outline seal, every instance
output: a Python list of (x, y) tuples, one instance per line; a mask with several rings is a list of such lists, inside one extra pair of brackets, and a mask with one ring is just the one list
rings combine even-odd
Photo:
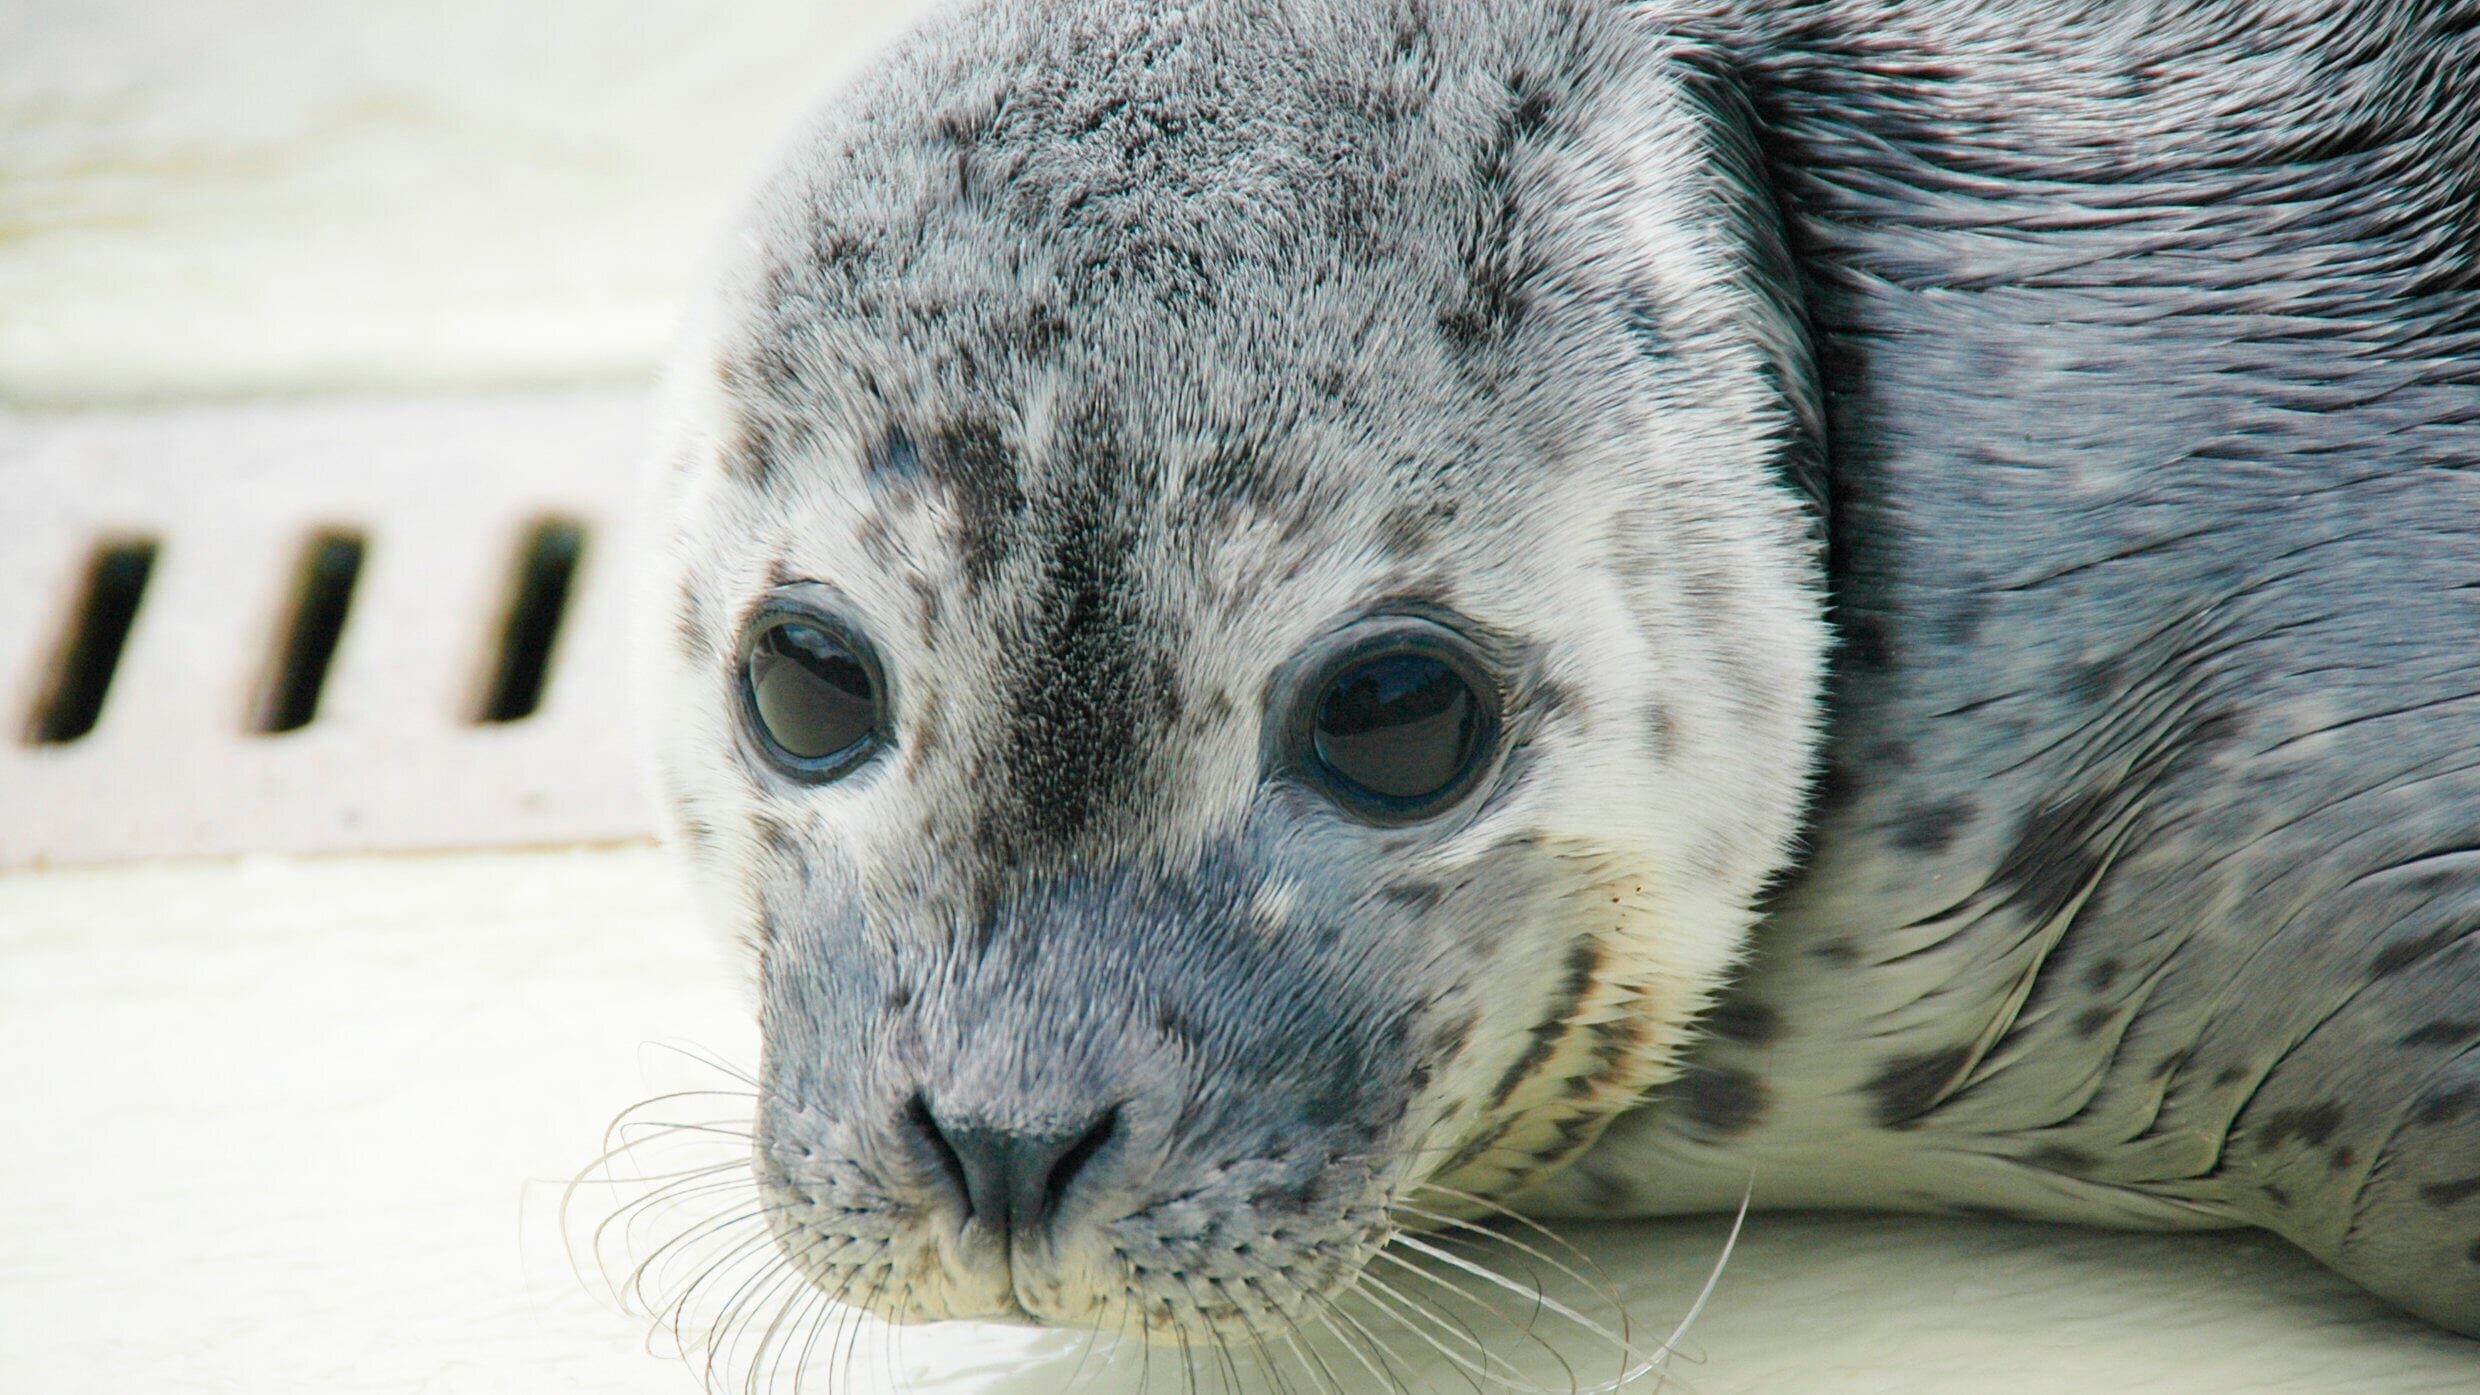
[(716, 911), (746, 943), (764, 1035), (754, 1163), (782, 1261), (824, 1293), (900, 1321), (989, 1316), (1219, 1341), (1308, 1323), (1395, 1237), (1488, 1208), (1613, 1217), (1756, 1204), (1989, 1212), (2120, 1227), (2264, 1226), (2411, 1312), (2480, 1335), (2480, 5), (2464, 0), (2105, 0), (1201, 1), (974, 4), (934, 19), (824, 110), (765, 184), (671, 379), (654, 702), (666, 801)]

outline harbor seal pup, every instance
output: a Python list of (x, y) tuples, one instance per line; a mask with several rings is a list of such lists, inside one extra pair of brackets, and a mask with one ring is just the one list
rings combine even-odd
[(828, 1293), (898, 1320), (996, 1316), (1182, 1337), (1282, 1331), (1344, 1288), (1400, 1227), (1501, 1202), (1548, 1215), (1642, 1215), (1756, 1204), (1975, 1211), (2132, 1227), (2265, 1226), (2403, 1308), (2480, 1333), (2480, 15), (2468, 0), (1711, 2), (1056, 0), (953, 10), (895, 49), (790, 146), (673, 381), (659, 762), (680, 840), (751, 957), (765, 1036), (755, 1166), (784, 1261)]

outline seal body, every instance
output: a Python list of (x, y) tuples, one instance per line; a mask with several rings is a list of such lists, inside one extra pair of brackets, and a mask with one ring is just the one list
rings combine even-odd
[[(767, 1043), (757, 1165), (785, 1260), (827, 1292), (898, 1318), (1012, 1316), (1153, 1333), (1278, 1331), (1346, 1288), (1391, 1234), (1503, 1200), (1544, 1212), (1622, 1215), (1759, 1203), (1986, 1210), (2120, 1225), (2266, 1225), (2415, 1312), (2480, 1331), (2480, 462), (2480, 5), (2323, 3), (1207, 4), (1174, 10), (1090, 1), (955, 11), (915, 37), (793, 144), (675, 377), (658, 683), (664, 780), (683, 845), (752, 955)], [(1354, 703), (1412, 672), (1462, 708), (1387, 698), (1385, 740), (1449, 740), (1444, 775), (1391, 804), (1342, 775)], [(837, 742), (785, 736), (828, 712)]]
[(2265, 1225), (2392, 1299), (2466, 1332), (2480, 1329), (2480, 639), (2480, 5), (1836, 5), (1734, 15), (1731, 30), (1790, 221), (1829, 391), (1839, 664), (1829, 761), (1803, 866), (1777, 894), (1742, 977), (1687, 1074), (1534, 1203), (1580, 1210), (1727, 1206), (1749, 1182), (1776, 1204), (1979, 1209), (2118, 1225)]

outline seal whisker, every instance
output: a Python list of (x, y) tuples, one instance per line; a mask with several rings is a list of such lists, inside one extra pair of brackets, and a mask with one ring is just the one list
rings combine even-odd
[(1345, 1395), (1341, 1383), (1331, 1366), (1308, 1338), (1295, 1314), (1260, 1283), (1244, 1277), (1239, 1281), (1257, 1289), (1265, 1295), (1266, 1308), (1283, 1322), (1282, 1338), (1298, 1364), (1326, 1395)]
[(1447, 1345), (1445, 1339), (1413, 1319), (1423, 1318), (1451, 1335), (1460, 1336), (1477, 1351), (1486, 1352), (1478, 1338), (1467, 1328), (1459, 1332), (1455, 1325), (1364, 1269), (1357, 1278), (1353, 1291), (1376, 1310), (1444, 1359), (1472, 1388), (1476, 1395), (1485, 1395), (1482, 1380), (1505, 1384), (1496, 1374)]
[(1481, 1210), (1492, 1217), (1526, 1229), (1575, 1257), (1577, 1261), (1593, 1271), (1595, 1278), (1589, 1281), (1541, 1251), (1520, 1243), (1500, 1232), (1477, 1226), (1473, 1221), (1424, 1210), (1420, 1213), (1456, 1227), (1478, 1229), (1560, 1268), (1579, 1282), (1616, 1297), (1615, 1282), (1590, 1254), (1554, 1229), (1496, 1200), (1429, 1181), (1415, 1183), (1411, 1191), (1432, 1191)]
[[(688, 1247), (718, 1236), (734, 1228), (763, 1220), (770, 1208), (763, 1204), (750, 1210), (713, 1217), (690, 1226), (655, 1248), (632, 1270), (623, 1290), (631, 1304), (651, 1306), (655, 1303), (648, 1291), (660, 1265), (675, 1254), (686, 1254)], [(724, 1257), (711, 1262), (720, 1264), (774, 1237), (761, 1225), (745, 1238), (730, 1244)], [(693, 1279), (679, 1294), (660, 1305), (667, 1311), (696, 1288), (700, 1280)]]
[(1721, 1248), (1698, 1295), (1656, 1353), (1635, 1370), (1625, 1373), (1616, 1381), (1606, 1386), (1596, 1387), (1584, 1395), (1605, 1395), (1618, 1390), (1650, 1370), (1658, 1373), (1655, 1389), (1657, 1393), (1668, 1379), (1667, 1363), (1680, 1350), (1678, 1345), (1702, 1313), (1734, 1251), (1753, 1200), (1753, 1175)]
[[(1409, 1386), (1395, 1369), (1392, 1353), (1379, 1344), (1348, 1314), (1342, 1313), (1333, 1300), (1321, 1294), (1315, 1296), (1327, 1309), (1316, 1314), (1317, 1319), (1356, 1360), (1373, 1375), (1402, 1395), (1410, 1395)], [(1337, 1325), (1338, 1317), (1355, 1327), (1357, 1335), (1347, 1333)], [(1378, 1354), (1371, 1354), (1374, 1346)]]
[[(744, 1178), (729, 1177), (698, 1185), (683, 1187), (656, 1198), (641, 1198), (596, 1225), (592, 1239), (598, 1270), (612, 1299), (626, 1310), (638, 1305), (643, 1296), (643, 1279), (649, 1264), (674, 1246), (702, 1234), (711, 1234), (735, 1223), (757, 1219), (766, 1213), (763, 1202), (735, 1216), (734, 1208), (754, 1203)], [(626, 1279), (616, 1283), (604, 1255), (614, 1247), (625, 1257), (641, 1225), (651, 1224), (655, 1217), (675, 1209), (684, 1209), (708, 1200), (722, 1203), (711, 1215), (689, 1221), (630, 1269)], [(619, 1227), (618, 1238), (607, 1245), (606, 1231)]]
[(679, 1039), (664, 1039), (641, 1043), (641, 1051), (660, 1051), (714, 1071), (747, 1088), (744, 1092), (708, 1091), (704, 1093), (723, 1094), (742, 1093), (754, 1098), (764, 1091), (764, 1084), (751, 1072), (730, 1062), (719, 1053), (697, 1042)]
[[(676, 1349), (684, 1355), (694, 1349), (705, 1348), (711, 1365), (716, 1342), (736, 1320), (740, 1296), (778, 1271), (797, 1269), (819, 1246), (828, 1246), (830, 1253), (858, 1242), (850, 1236), (830, 1243), (825, 1239), (809, 1242), (796, 1252), (785, 1252), (769, 1231), (762, 1229), (730, 1246), (667, 1296), (657, 1316), (657, 1326), (670, 1329)], [(735, 1289), (713, 1320), (694, 1325), (699, 1338), (691, 1340), (693, 1309), (701, 1302), (701, 1296), (732, 1282), (755, 1256), (758, 1268)]]
[[(753, 1305), (761, 1303), (798, 1272), (792, 1257), (773, 1247), (758, 1251), (754, 1242), (737, 1249), (736, 1256), (756, 1252), (768, 1256), (732, 1292), (703, 1338), (705, 1354), (702, 1383), (709, 1391), (720, 1388), (719, 1382), (728, 1380), (732, 1357), (751, 1324)], [(756, 1241), (770, 1241), (772, 1236), (760, 1235)]]
[(1538, 1300), (1545, 1307), (1633, 1356), (1645, 1355), (1623, 1336), (1536, 1287), (1529, 1289), (1485, 1266), (1409, 1236), (1397, 1236), (1397, 1244), (1506, 1291)]
[[(1589, 1276), (1544, 1250), (1478, 1222), (1398, 1203), (1396, 1207), (1463, 1234), (1437, 1235), (1441, 1244), (1463, 1239), (1468, 1243), (1504, 1246), (1550, 1267), (1604, 1303), (1614, 1314), (1621, 1343), (1620, 1358), (1623, 1370), (1633, 1354), (1625, 1344), (1633, 1341), (1632, 1318), (1616, 1284), (1590, 1255), (1544, 1227), (1534, 1226), (1580, 1257), (1594, 1272)], [(1534, 1321), (1538, 1321), (1548, 1291), (1536, 1278), (1533, 1288)]]
[(792, 1395), (802, 1395), (821, 1335), (829, 1329), (828, 1315), (835, 1302), (825, 1289), (813, 1287), (802, 1321), (803, 1331), (799, 1351), (792, 1368)]
[[(801, 1334), (798, 1355), (794, 1358), (792, 1386), (796, 1395), (803, 1386), (818, 1336), (825, 1326), (825, 1315), (836, 1303), (841, 1284), (833, 1292), (815, 1283), (802, 1282), (786, 1301), (785, 1310), (778, 1314), (777, 1322), (782, 1323), (797, 1303), (798, 1315), (787, 1329), (787, 1335), (776, 1348), (775, 1366), (766, 1383), (770, 1388), (780, 1380), (783, 1361), (794, 1346), (788, 1333), (796, 1328)], [(798, 1271), (801, 1262), (797, 1260), (786, 1267)], [(749, 1395), (757, 1395), (754, 1384)], [(803, 1258), (809, 1253), (805, 1246)], [(767, 1348), (761, 1343), (761, 1353)]]
[[(1566, 1372), (1568, 1388), (1571, 1392), (1579, 1386), (1580, 1378), (1572, 1365), (1557, 1345), (1538, 1331), (1541, 1313), (1545, 1311), (1542, 1292), (1536, 1284), (1530, 1311), (1523, 1322), (1519, 1323), (1510, 1318), (1482, 1295), (1474, 1294), (1441, 1275), (1432, 1272), (1396, 1254), (1382, 1252), (1377, 1258), (1393, 1263), (1457, 1297), (1477, 1305), (1502, 1321), (1542, 1350)], [(1476, 1340), (1475, 1346), (1486, 1351), (1487, 1343)]]
[(863, 1302), (849, 1310), (843, 1338), (842, 1375), (843, 1387), (848, 1390), (854, 1388), (853, 1368), (856, 1361), (868, 1312), (872, 1311), (894, 1277), (893, 1267), (881, 1269)]
[[(594, 1178), (581, 1173), (564, 1187), (558, 1210), (558, 1220), (572, 1273), (582, 1286), (592, 1288), (585, 1274), (585, 1259), (590, 1256), (603, 1292), (620, 1301), (607, 1256), (607, 1241), (616, 1225), (624, 1238), (639, 1219), (661, 1208), (685, 1203), (691, 1198), (709, 1193), (741, 1190), (747, 1187), (746, 1161), (737, 1159), (667, 1175), (655, 1188), (618, 1206), (580, 1237), (574, 1209), (584, 1186), (631, 1186), (651, 1179)], [(705, 1180), (729, 1175), (728, 1180), (713, 1182)]]
[(1511, 1249), (1552, 1269), (1617, 1307), (1618, 1303), (1616, 1285), (1587, 1255), (1584, 1260), (1596, 1270), (1590, 1276), (1535, 1246), (1483, 1223), (1398, 1202), (1393, 1208), (1428, 1224), (1422, 1228), (1439, 1244), (1493, 1245)]

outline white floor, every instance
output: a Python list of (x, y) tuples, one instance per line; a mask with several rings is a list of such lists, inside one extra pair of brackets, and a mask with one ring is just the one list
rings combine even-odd
[[(721, 958), (692, 923), (668, 862), (647, 848), (591, 851), (186, 865), (0, 875), (0, 1388), (21, 1395), (103, 1392), (692, 1392), (697, 1374), (646, 1347), (646, 1324), (599, 1300), (571, 1271), (559, 1210), (564, 1182), (594, 1156), (609, 1119), (650, 1092), (729, 1081), (676, 1046), (747, 1064), (753, 1039)], [(2480, 1392), (2480, 1347), (2393, 1317), (2275, 1244), (2242, 1237), (2137, 1237), (1883, 1219), (1754, 1216), (1674, 1372), (1673, 1389), (1729, 1392)], [(809, 1388), (1029, 1395), (1063, 1389), (1084, 1344), (1057, 1334), (966, 1327), (909, 1331), (894, 1348), (818, 1360)], [(1709, 1220), (1578, 1233), (1626, 1296), (1637, 1333), (1666, 1333), (1703, 1281), (1723, 1228)], [(1129, 1353), (1078, 1378), (1105, 1393), (1136, 1387), (1141, 1363)], [(1156, 1365), (1154, 1389), (1183, 1389), (1167, 1365)], [(589, 1217), (612, 1198), (589, 1188), (579, 1206)], [(1436, 1389), (1469, 1389), (1445, 1368)]]

